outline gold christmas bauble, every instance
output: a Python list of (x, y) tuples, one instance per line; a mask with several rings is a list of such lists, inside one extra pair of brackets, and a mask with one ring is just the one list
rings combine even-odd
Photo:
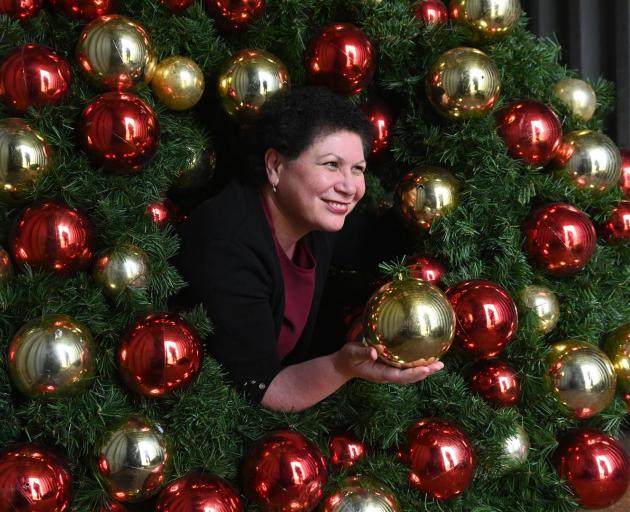
[(16, 205), (24, 202), (26, 193), (32, 190), (34, 184), (41, 175), (49, 169), (51, 156), (50, 148), (40, 133), (32, 128), (20, 118), (5, 118), (0, 121), (0, 202)]
[(546, 287), (535, 285), (530, 285), (521, 290), (518, 296), (520, 305), (536, 319), (536, 330), (541, 333), (545, 334), (553, 330), (560, 318), (560, 307), (556, 294)]
[(504, 37), (510, 33), (516, 25), (521, 15), (521, 9), (520, 0), (450, 0), (450, 16), (453, 21), (470, 29), (471, 40), (496, 40)]
[(436, 217), (445, 216), (449, 214), (457, 207), (459, 191), (459, 182), (449, 170), (440, 167), (430, 166), (421, 166), (406, 174), (399, 183), (394, 193), (394, 205), (409, 226), (420, 231), (428, 231)]
[(547, 372), (547, 379), (553, 393), (568, 411), (573, 416), (580, 419), (589, 418), (601, 412), (612, 400), (615, 392), (616, 376), (612, 363), (605, 353), (597, 347), (585, 342), (570, 340), (565, 340), (552, 345), (546, 360)]
[(87, 78), (98, 88), (108, 90), (128, 91), (148, 84), (152, 79), (156, 69), (157, 61), (157, 53), (152, 39), (143, 27), (135, 21), (120, 15), (106, 15), (95, 19), (85, 27), (79, 38), (76, 48), (76, 57), (80, 67)]
[(218, 85), (218, 95), (225, 110), (228, 114), (242, 123), (250, 123), (256, 120), (261, 108), (268, 98), (274, 94), (290, 90), (290, 80), (288, 72), (283, 63), (274, 55), (266, 51), (258, 49), (245, 49), (232, 56), (224, 65), (219, 74)]
[(204, 76), (200, 67), (191, 59), (181, 56), (171, 56), (161, 61), (157, 66), (151, 85), (154, 94), (158, 101), (171, 110), (183, 110), (190, 109), (199, 101), (203, 94), (205, 86)]
[(595, 92), (591, 86), (586, 82), (582, 80), (573, 78), (566, 78), (558, 81), (554, 87), (554, 94), (570, 111), (574, 117), (582, 121), (587, 121), (591, 119), (596, 109), (597, 100)]
[(216, 155), (214, 146), (211, 144), (204, 148), (200, 148), (191, 146), (186, 147), (188, 155), (183, 165), (178, 171), (175, 179), (171, 186), (170, 191), (176, 194), (185, 194), (198, 191), (203, 187), (206, 186), (214, 175), (216, 168)]
[(6, 282), (14, 275), (14, 271), (8, 252), (2, 247), (0, 247), (0, 284)]
[(91, 334), (84, 324), (66, 315), (52, 314), (29, 321), (20, 328), (9, 344), (9, 371), (12, 381), (18, 390), (29, 397), (43, 397), (50, 398), (73, 395), (83, 391), (91, 381), (95, 374), (95, 345)]
[(338, 485), (336, 490), (326, 497), (322, 503), (321, 508), (321, 512), (399, 512), (402, 510), (396, 496), (393, 491), (379, 481), (371, 477), (360, 475), (347, 477)]
[(95, 463), (95, 471), (107, 492), (117, 500), (125, 502), (137, 502), (145, 500), (159, 492), (169, 475), (171, 463), (171, 455), (161, 427), (141, 418), (129, 418), (107, 432), (96, 448)]
[(465, 47), (458, 47), (443, 53), (431, 67), (426, 80), (426, 91), (429, 100), (439, 113), (452, 118), (468, 118), (482, 116), (492, 108), (498, 99), (501, 88), (499, 69), (493, 60), (478, 49)]
[(364, 310), (363, 321), (364, 336), (368, 344), (380, 344), (386, 347), (379, 358), (392, 366), (403, 368), (429, 363), (445, 354), (451, 346), (455, 331), (455, 314), (449, 300), (441, 290), (425, 281), (413, 278), (395, 280), (384, 285), (370, 298)]
[(617, 376), (617, 381), (619, 389), (625, 394), (630, 394), (630, 322), (620, 326), (608, 335), (604, 343), (604, 350), (610, 358)]
[(621, 158), (619, 149), (609, 137), (596, 131), (588, 130), (571, 131), (564, 135), (559, 148), (554, 159), (554, 163), (558, 170), (558, 174), (566, 178), (577, 188), (598, 191), (602, 191), (617, 186), (621, 175)]
[(136, 245), (127, 244), (120, 247), (108, 250), (95, 260), (93, 268), (93, 277), (96, 283), (108, 298), (114, 299), (128, 288), (142, 289), (148, 287), (150, 276), (150, 260), (146, 253)]
[(500, 463), (503, 470), (508, 471), (517, 468), (526, 462), (530, 447), (530, 439), (527, 433), (521, 425), (515, 425), (514, 433), (506, 438), (502, 443), (502, 453)]

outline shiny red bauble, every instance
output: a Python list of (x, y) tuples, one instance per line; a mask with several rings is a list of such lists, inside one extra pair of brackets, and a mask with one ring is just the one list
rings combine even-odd
[(339, 433), (331, 435), (329, 442), (330, 462), (333, 470), (338, 471), (349, 468), (366, 457), (366, 451), (362, 442), (353, 434), (349, 432)]
[(586, 266), (594, 254), (596, 247), (596, 232), (592, 222), (586, 214), (572, 205), (561, 203), (551, 203), (535, 209), (524, 222), (523, 229), (525, 238), (524, 249), (536, 265), (554, 276), (568, 276), (577, 273)]
[(159, 396), (188, 384), (199, 372), (202, 359), (202, 346), (200, 336), (180, 315), (168, 312), (148, 314), (136, 322), (123, 338), (118, 348), (117, 357), (120, 373), (127, 386), (137, 393), (151, 397)]
[(161, 491), (156, 503), (155, 512), (244, 512), (244, 507), (238, 492), (225, 480), (215, 475), (199, 473), (192, 473), (174, 481)]
[(486, 280), (476, 279), (462, 282), (450, 287), (446, 292), (456, 315), (457, 322), (456, 331), (456, 341), (458, 345), (474, 357), (488, 358), (495, 356), (501, 352), (513, 338), (516, 333), (518, 325), (518, 314), (516, 306), (511, 296), (501, 286)]
[(615, 241), (630, 240), (630, 201), (621, 201), (613, 210), (609, 218), (602, 227), (603, 234), (609, 241)]
[(52, 5), (58, 10), (62, 11), (67, 15), (79, 18), (83, 20), (89, 21), (101, 16), (115, 12), (118, 6), (118, 0), (49, 0)]
[(170, 199), (166, 198), (167, 199), (148, 204), (146, 212), (151, 220), (158, 228), (162, 228), (168, 224), (174, 224), (178, 217), (177, 207)]
[(72, 477), (69, 469), (64, 461), (56, 454), (46, 447), (29, 443), (25, 443), (8, 447), (0, 451), (0, 512), (62, 512), (69, 509), (72, 491)]
[(369, 85), (373, 77), (375, 69), (375, 54), (372, 43), (361, 29), (349, 23), (335, 23), (327, 26), (315, 36), (308, 49), (305, 56), (307, 72), (313, 84), (325, 86), (345, 96), (357, 94)]
[(167, 9), (174, 14), (180, 14), (187, 10), (194, 2), (194, 0), (160, 0), (162, 5)]
[(529, 164), (544, 166), (553, 158), (559, 148), (562, 136), (562, 127), (558, 116), (547, 106), (540, 102), (532, 100), (520, 100), (509, 105), (497, 113), (497, 119), (498, 131), (505, 142), (509, 152), (513, 157), (521, 159)]
[(243, 491), (265, 511), (308, 512), (314, 509), (322, 498), (328, 475), (325, 460), (320, 450), (314, 443), (295, 431), (275, 431), (257, 441), (246, 457), (242, 469)]
[(630, 199), (630, 151), (626, 149), (620, 149), (621, 159), (621, 167), (620, 188), (624, 193), (627, 199)]
[(14, 263), (22, 267), (29, 265), (35, 269), (41, 269), (66, 275), (82, 270), (89, 266), (94, 255), (93, 246), (93, 228), (88, 218), (82, 213), (62, 203), (54, 201), (46, 201), (29, 206), (23, 210), (13, 227), (10, 239), (10, 250)]
[(111, 501), (101, 505), (101, 507), (97, 510), (100, 512), (127, 512), (127, 508), (123, 505), (117, 502), (115, 502)]
[(371, 148), (371, 154), (374, 155), (381, 153), (389, 147), (390, 141), (390, 136), (392, 128), (392, 117), (390, 111), (385, 105), (377, 103), (368, 103), (361, 106), (361, 110), (366, 116), (372, 124), (374, 131), (374, 136)]
[(416, 255), (411, 257), (406, 260), (405, 265), (409, 268), (411, 277), (424, 280), (434, 285), (438, 286), (446, 271), (444, 266), (436, 260), (425, 256)]
[(398, 458), (410, 468), (409, 481), (412, 486), (440, 500), (446, 500), (463, 493), (469, 486), (473, 477), (476, 463), (472, 445), (466, 435), (457, 427), (449, 422), (439, 419), (423, 419), (411, 426), (407, 433), (407, 441), (405, 447), (398, 452)]
[(420, 0), (412, 7), (415, 18), (423, 20), (426, 24), (432, 24), (443, 25), (449, 20), (448, 11), (444, 3), (440, 0)]
[(44, 105), (53, 105), (62, 101), (69, 91), (72, 78), (72, 72), (68, 63), (53, 51), (43, 46), (36, 44), (25, 44), (12, 51), (0, 64), (0, 100), (13, 110), (19, 112), (24, 112), (30, 107), (40, 107)]
[(159, 145), (159, 122), (153, 110), (143, 99), (133, 94), (124, 92), (109, 92), (99, 96), (88, 105), (81, 114), (79, 130), (79, 139), (88, 154), (109, 171), (121, 173), (136, 173), (153, 157)]
[(43, 0), (0, 0), (0, 13), (21, 21), (26, 20), (38, 14), (43, 5)]
[(240, 29), (249, 24), (263, 15), (265, 7), (265, 0), (203, 0), (203, 5), (206, 11), (215, 21), (220, 28), (227, 30), (231, 29), (236, 30)]
[(469, 379), (469, 383), (471, 390), (477, 393), (486, 401), (499, 406), (504, 407), (514, 405), (518, 402), (521, 393), (520, 382), (517, 374), (513, 368), (504, 361), (496, 360), (489, 360), (477, 363), (471, 372)]
[(601, 432), (585, 429), (571, 432), (561, 439), (552, 460), (560, 476), (564, 478), (575, 495), (577, 501), (582, 507), (591, 508), (609, 507), (623, 497), (630, 483), (630, 461), (623, 447), (613, 438)]

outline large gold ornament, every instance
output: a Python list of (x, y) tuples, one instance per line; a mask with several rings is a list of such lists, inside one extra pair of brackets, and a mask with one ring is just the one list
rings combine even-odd
[(58, 397), (72, 395), (83, 391), (95, 375), (95, 345), (91, 334), (84, 324), (66, 315), (52, 314), (29, 321), (20, 328), (9, 344), (9, 358), (8, 363), (11, 379), (18, 390), (29, 397)]
[(2, 247), (0, 247), (0, 284), (6, 282), (13, 276), (14, 272), (13, 268), (8, 252)]
[(33, 129), (20, 118), (7, 118), (0, 120), (0, 201), (14, 205), (24, 202), (24, 195), (30, 191), (38, 178), (49, 168), (51, 152), (49, 147), (40, 133)]
[(452, 343), (455, 332), (455, 314), (449, 300), (443, 292), (436, 287), (420, 279), (411, 278), (407, 279), (397, 279), (382, 286), (369, 300), (364, 311), (363, 322), (365, 339), (370, 344), (383, 344), (385, 348), (380, 357), (386, 363), (396, 367), (406, 368), (424, 364), (428, 364), (448, 351)]
[(326, 497), (321, 506), (321, 512), (399, 512), (402, 510), (395, 494), (386, 486), (377, 480), (368, 476), (358, 475), (345, 478), (338, 486), (336, 491)]
[(127, 502), (136, 502), (144, 500), (159, 492), (168, 477), (171, 464), (171, 456), (164, 436), (161, 427), (139, 418), (130, 418), (106, 433), (101, 443), (97, 446), (95, 466), (96, 473), (108, 493), (117, 500)]
[(616, 376), (612, 363), (605, 353), (597, 347), (588, 343), (574, 340), (565, 340), (552, 345), (546, 361), (547, 367), (547, 378), (553, 393), (573, 416), (580, 419), (592, 417), (602, 411), (612, 400), (615, 392)]
[(266, 51), (258, 49), (245, 49), (232, 56), (225, 64), (219, 74), (218, 83), (218, 95), (226, 112), (240, 122), (249, 123), (256, 120), (262, 106), (271, 95), (286, 91), (290, 88), (290, 80), (288, 72), (283, 63), (274, 55)]
[(536, 318), (536, 330), (544, 335), (554, 329), (560, 317), (560, 307), (557, 297), (554, 292), (543, 286), (533, 285), (529, 285), (519, 292), (518, 298), (521, 306)]
[(106, 15), (95, 19), (85, 27), (79, 38), (76, 48), (76, 56), (80, 66), (86, 77), (99, 89), (126, 91), (146, 85), (151, 81), (155, 72), (157, 63), (157, 56), (154, 44), (150, 36), (140, 24), (126, 17), (119, 15)]
[(516, 425), (514, 433), (506, 438), (502, 444), (502, 454), (500, 462), (501, 466), (504, 471), (508, 471), (517, 468), (526, 462), (530, 447), (530, 439), (527, 433), (521, 425)]
[(96, 283), (107, 297), (114, 299), (128, 288), (140, 289), (148, 287), (150, 276), (150, 260), (146, 253), (136, 245), (128, 244), (107, 251), (96, 260), (93, 267), (93, 277)]
[(619, 389), (625, 394), (630, 394), (630, 322), (620, 326), (608, 335), (604, 343), (604, 350), (610, 358), (617, 376), (617, 381)]
[(595, 92), (591, 86), (586, 82), (582, 80), (573, 78), (565, 78), (557, 82), (554, 87), (554, 94), (570, 111), (575, 118), (583, 121), (587, 121), (591, 119), (596, 109), (597, 100)]
[(602, 191), (618, 185), (621, 174), (621, 158), (619, 149), (609, 137), (596, 131), (588, 130), (571, 131), (564, 135), (559, 149), (556, 154), (554, 161), (560, 175), (571, 181), (577, 188), (598, 191)]
[(170, 191), (178, 195), (197, 192), (208, 184), (214, 174), (216, 167), (216, 155), (214, 147), (211, 143), (207, 148), (196, 148), (191, 146), (187, 146), (188, 156), (181, 168), (177, 171), (177, 176), (171, 186)]
[(476, 40), (497, 40), (509, 34), (516, 25), (521, 15), (521, 9), (520, 0), (450, 0), (450, 17), (457, 23), (469, 28), (471, 39)]
[(457, 206), (459, 191), (459, 182), (449, 170), (433, 166), (421, 166), (405, 174), (399, 183), (394, 194), (394, 204), (409, 226), (419, 231), (428, 231), (436, 217), (445, 216), (452, 212)]
[(205, 82), (202, 70), (193, 60), (182, 56), (171, 56), (161, 61), (157, 66), (151, 85), (154, 95), (163, 105), (172, 110), (184, 110), (189, 109), (198, 103), (204, 92)]
[(451, 118), (466, 118), (482, 116), (493, 107), (499, 97), (501, 86), (499, 70), (494, 61), (484, 53), (477, 49), (465, 47), (458, 47), (443, 53), (431, 67), (427, 76), (426, 85), (426, 91), (429, 100), (438, 112)]

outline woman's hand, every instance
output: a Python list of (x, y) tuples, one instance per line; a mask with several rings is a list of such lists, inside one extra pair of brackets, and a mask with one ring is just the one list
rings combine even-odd
[(385, 347), (383, 345), (365, 346), (358, 343), (346, 343), (339, 351), (334, 354), (334, 365), (337, 371), (348, 379), (357, 378), (379, 383), (408, 384), (419, 381), (442, 369), (444, 365), (439, 361), (432, 362), (428, 365), (416, 366), (409, 368), (396, 368), (383, 363), (378, 360), (378, 356), (382, 353)]

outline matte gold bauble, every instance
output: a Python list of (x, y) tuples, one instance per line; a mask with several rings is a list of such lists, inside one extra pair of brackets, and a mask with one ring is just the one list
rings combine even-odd
[(156, 69), (157, 61), (157, 53), (152, 39), (143, 27), (135, 21), (120, 15), (106, 15), (95, 19), (85, 27), (79, 38), (76, 48), (76, 56), (80, 67), (88, 79), (98, 88), (107, 90), (128, 91), (148, 84), (152, 79)]
[(547, 370), (547, 378), (553, 393), (573, 417), (580, 419), (589, 418), (597, 414), (607, 407), (614, 397), (616, 381), (616, 376), (612, 363), (605, 353), (597, 347), (585, 342), (570, 340), (565, 340), (552, 345), (546, 360)]
[(588, 130), (571, 131), (564, 135), (554, 161), (559, 175), (569, 180), (576, 188), (597, 191), (602, 191), (618, 185), (621, 174), (621, 156), (618, 148), (609, 137), (596, 131)]
[(106, 491), (115, 499), (125, 502), (136, 502), (145, 500), (159, 492), (168, 477), (171, 464), (171, 455), (161, 427), (146, 420), (138, 418), (131, 418), (123, 422), (107, 432), (101, 442), (97, 445), (96, 452), (95, 470)]
[(426, 86), (426, 92), (429, 100), (439, 113), (452, 118), (467, 118), (483, 116), (493, 107), (499, 97), (501, 86), (499, 70), (495, 62), (484, 53), (477, 49), (466, 47), (459, 47), (447, 51), (441, 55), (431, 67), (427, 75)]
[(155, 74), (151, 82), (153, 92), (158, 101), (170, 109), (176, 111), (189, 109), (198, 103), (203, 94), (205, 86), (205, 80), (201, 68), (191, 59), (181, 56), (171, 56), (161, 61), (157, 66)]
[(216, 168), (216, 153), (213, 145), (211, 144), (204, 148), (199, 148), (191, 146), (186, 147), (188, 155), (185, 161), (178, 171), (177, 176), (171, 186), (170, 191), (178, 195), (197, 192), (208, 184), (214, 175)]
[(366, 305), (363, 318), (364, 333), (367, 343), (384, 345), (385, 349), (379, 358), (392, 366), (404, 368), (427, 364), (442, 356), (451, 346), (455, 332), (455, 314), (446, 295), (436, 287), (421, 279), (409, 278), (395, 280), (382, 286), (370, 299)]
[(290, 90), (290, 80), (288, 72), (284, 65), (277, 57), (266, 51), (258, 49), (246, 49), (237, 53), (226, 62), (219, 74), (218, 85), (218, 96), (226, 112), (240, 122), (245, 123), (250, 123), (256, 120), (261, 108), (271, 95)]
[(443, 168), (431, 166), (421, 166), (406, 174), (399, 183), (394, 194), (394, 204), (405, 221), (409, 226), (419, 231), (428, 231), (436, 217), (445, 216), (452, 212), (457, 206), (459, 191), (459, 182), (449, 170)]
[(108, 250), (95, 261), (93, 268), (93, 277), (96, 283), (108, 298), (114, 299), (128, 288), (142, 289), (148, 286), (150, 278), (150, 260), (146, 253), (137, 246), (130, 244)]
[(595, 92), (591, 86), (586, 82), (582, 80), (573, 78), (565, 78), (557, 82), (554, 87), (554, 94), (570, 111), (573, 116), (582, 121), (587, 121), (591, 119), (596, 109), (597, 101)]
[(29, 321), (21, 327), (10, 342), (8, 363), (11, 380), (19, 391), (30, 397), (56, 397), (74, 395), (84, 390), (95, 376), (95, 345), (91, 334), (84, 324), (66, 315), (52, 314)]
[(469, 28), (473, 40), (498, 40), (509, 34), (515, 27), (521, 15), (521, 9), (520, 0), (450, 0), (450, 16), (452, 20), (459, 24)]
[(402, 510), (396, 496), (393, 491), (376, 479), (366, 476), (358, 475), (345, 478), (337, 487), (335, 491), (327, 496), (322, 503), (321, 508), (321, 512), (399, 512)]
[(32, 190), (34, 184), (41, 175), (49, 169), (51, 152), (48, 145), (40, 133), (32, 128), (20, 118), (7, 118), (0, 120), (0, 202), (16, 205), (24, 202), (26, 193)]
[(554, 329), (560, 317), (560, 307), (556, 294), (546, 287), (535, 285), (530, 285), (521, 290), (518, 296), (520, 305), (536, 318), (536, 330), (544, 335)]
[(620, 326), (608, 335), (604, 343), (604, 350), (610, 358), (617, 376), (617, 381), (620, 391), (625, 394), (630, 394), (630, 322)]

